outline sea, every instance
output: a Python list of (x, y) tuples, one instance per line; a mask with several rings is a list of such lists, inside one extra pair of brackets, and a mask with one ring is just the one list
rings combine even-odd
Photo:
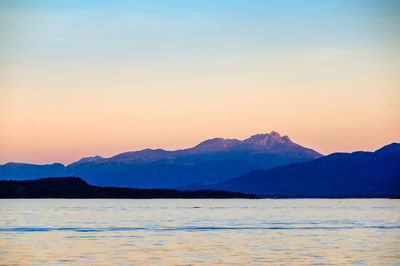
[(400, 265), (400, 200), (396, 199), (145, 199), (1, 199), (0, 204), (0, 265), (352, 265)]

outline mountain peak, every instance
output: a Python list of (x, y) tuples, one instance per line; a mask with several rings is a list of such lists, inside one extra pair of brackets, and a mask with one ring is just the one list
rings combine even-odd
[(98, 155), (90, 157), (84, 157), (82, 158), (78, 161), (71, 164), (69, 165), (74, 166), (75, 166), (79, 164), (93, 162), (99, 161), (104, 159), (104, 158)]
[(268, 134), (271, 136), (277, 137), (281, 137), (279, 133), (275, 131), (272, 131)]
[(396, 152), (400, 151), (400, 143), (392, 143), (390, 144), (385, 146), (375, 151), (376, 152), (380, 153), (385, 152)]
[(269, 146), (278, 143), (282, 144), (287, 143), (292, 143), (288, 136), (281, 137), (281, 136), (278, 132), (272, 131), (271, 132), (271, 133), (262, 134), (258, 134), (254, 135), (249, 138), (244, 140), (243, 142), (246, 143), (256, 145), (265, 146)]
[(214, 138), (213, 139), (209, 139), (205, 141), (201, 142), (201, 143), (194, 147), (194, 149), (202, 151), (213, 151), (229, 149), (235, 145), (240, 144), (240, 141), (235, 139), (234, 139)]
[(291, 141), (288, 136), (281, 136), (277, 131), (271, 131), (270, 133), (256, 134), (242, 141), (235, 139), (214, 138), (202, 142), (193, 148), (187, 150), (191, 150), (195, 152), (209, 152), (236, 151), (253, 151), (259, 153), (284, 153), (292, 153), (301, 154), (310, 153), (312, 157), (316, 158), (321, 156), (319, 153), (303, 147)]

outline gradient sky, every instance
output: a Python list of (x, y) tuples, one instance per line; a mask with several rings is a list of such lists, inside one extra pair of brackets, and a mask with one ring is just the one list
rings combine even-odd
[(55, 1), (3, 1), (0, 6), (0, 164), (11, 161), (35, 163), (69, 163), (85, 156), (110, 156), (121, 152), (146, 148), (178, 149), (193, 146), (206, 138), (219, 137), (244, 139), (253, 134), (277, 131), (298, 143), (326, 154), (338, 151), (373, 150), (392, 142), (400, 142), (400, 1), (250, 1), (246, 0), (180, 1)]

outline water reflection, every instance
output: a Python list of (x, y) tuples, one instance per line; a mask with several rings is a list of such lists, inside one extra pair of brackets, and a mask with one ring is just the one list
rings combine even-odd
[(400, 264), (400, 200), (362, 199), (336, 200), (301, 200), (0, 200), (0, 264), (83, 264), (92, 265), (133, 264), (142, 265), (159, 264), (163, 265), (214, 264), (331, 264)]

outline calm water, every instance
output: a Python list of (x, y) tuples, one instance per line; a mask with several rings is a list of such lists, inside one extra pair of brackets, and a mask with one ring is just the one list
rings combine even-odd
[(20, 200), (0, 200), (0, 264), (26, 265), (35, 264), (66, 264), (109, 265), (113, 264), (158, 265), (176, 265), (249, 264), (254, 265), (267, 264), (286, 265), (317, 264), (340, 265), (345, 264), (400, 265), (400, 200), (370, 199), (354, 199), (336, 200), (332, 199), (250, 200), (217, 200), (213, 199), (191, 200), (85, 200), (48, 199)]

